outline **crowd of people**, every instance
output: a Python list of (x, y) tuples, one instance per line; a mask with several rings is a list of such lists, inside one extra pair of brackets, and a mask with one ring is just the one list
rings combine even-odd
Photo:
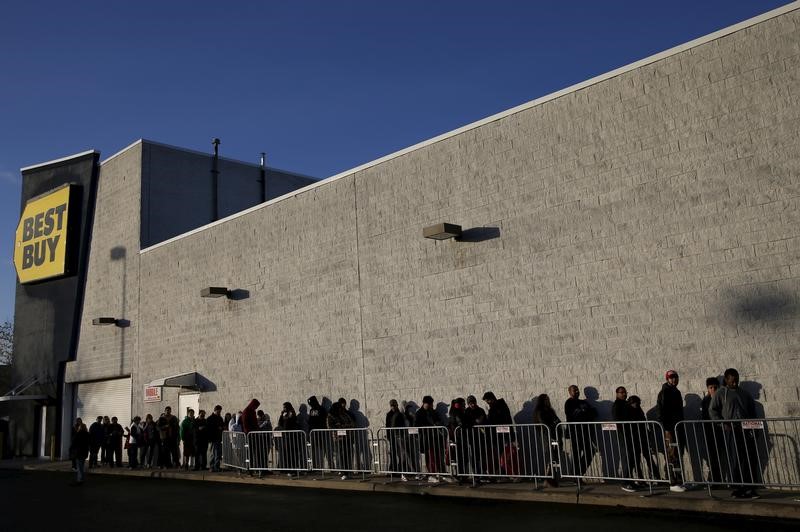
[[(129, 468), (179, 468), (220, 472), (223, 432), (273, 432), (271, 419), (260, 407), (258, 399), (252, 399), (242, 411), (223, 414), (219, 404), (207, 418), (205, 411), (188, 409), (183, 420), (178, 420), (169, 407), (155, 420), (149, 413), (143, 420), (137, 415), (128, 427), (122, 427), (116, 418), (100, 417), (88, 428), (79, 418), (75, 423), (71, 453), (79, 482), (83, 481), (83, 464), (88, 456), (90, 467), (122, 467), (122, 450), (127, 450)], [(408, 427), (446, 427), (452, 442), (459, 427), (462, 431), (484, 426), (514, 425), (514, 420), (507, 402), (488, 390), (482, 397), (489, 410), (484, 410), (473, 395), (452, 399), (446, 418), (436, 410), (432, 396), (424, 396), (418, 409), (414, 403), (391, 400), (385, 419), (389, 449), (389, 466), (392, 471), (420, 471), (420, 454), (424, 456), (429, 481), (438, 482), (441, 474), (446, 472), (446, 446), (422, 438), (409, 440), (408, 431), (396, 431)], [(684, 406), (677, 372), (669, 369), (657, 397), (653, 420), (659, 422), (664, 432), (664, 449), (672, 491), (682, 491), (680, 447), (676, 443), (676, 425), (684, 420)], [(739, 386), (739, 372), (731, 368), (725, 371), (722, 387), (717, 377), (708, 378), (699, 418), (707, 420), (725, 421), (756, 418), (754, 399)], [(283, 403), (275, 431), (332, 429), (345, 430), (359, 426), (357, 417), (343, 397), (326, 408), (315, 395), (307, 399), (308, 408), (302, 424), (291, 402)], [(581, 473), (586, 471), (596, 450), (596, 438), (575, 433), (558, 435), (556, 428), (561, 422), (546, 393), (536, 398), (531, 418), (520, 422), (547, 426), (554, 444), (564, 445), (561, 436), (569, 438), (572, 462)], [(650, 429), (640, 424), (623, 425), (619, 443), (625, 455), (622, 465), (626, 478), (657, 479), (659, 474), (649, 454)], [(458, 454), (474, 472), (489, 473), (505, 470), (508, 475), (514, 461), (496, 429), (485, 441), (490, 450), (482, 460), (470, 447), (474, 443), (459, 443)], [(753, 441), (737, 424), (709, 424), (705, 430), (723, 431), (727, 434), (712, 434), (714, 442), (733, 441), (739, 464), (752, 462), (755, 451)], [(641, 422), (647, 419), (639, 396), (629, 396), (625, 387), (616, 387), (610, 422)], [(581, 397), (579, 387), (573, 384), (568, 387), (564, 410), (567, 423), (583, 423), (600, 421), (597, 409)], [(342, 478), (346, 478), (352, 456), (350, 450), (336, 457), (312, 439), (311, 448), (314, 464), (323, 457), (341, 468)], [(729, 483), (736, 486), (732, 494), (735, 498), (756, 498), (754, 472), (741, 470)], [(725, 451), (715, 442), (708, 458), (711, 479), (718, 483), (723, 477), (716, 454)], [(637, 482), (626, 482), (621, 489), (635, 492), (643, 486)], [(558, 485), (558, 475), (553, 471), (548, 485)], [(509, 433), (509, 443), (514, 443), (514, 433)], [(646, 475), (642, 468), (643, 460), (649, 470)], [(544, 467), (552, 468), (552, 463), (544, 463)], [(284, 460), (288, 453), (278, 455)]]

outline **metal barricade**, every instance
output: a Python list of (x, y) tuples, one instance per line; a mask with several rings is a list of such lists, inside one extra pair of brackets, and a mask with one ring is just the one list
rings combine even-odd
[(236, 469), (245, 470), (249, 470), (249, 450), (247, 436), (241, 432), (236, 432), (224, 431), (222, 434), (222, 466)]
[(555, 479), (558, 466), (553, 459), (553, 441), (548, 426), (541, 424), (522, 424), (518, 425), (483, 425), (470, 428), (459, 427), (455, 431), (455, 441), (452, 446), (455, 450), (456, 471), (459, 477), (470, 477), (474, 480), (497, 477), (517, 479), (521, 478), (544, 479)]
[(371, 430), (367, 428), (351, 428), (349, 429), (315, 429), (310, 432), (309, 443), (309, 449), (311, 469), (323, 472), (333, 472), (345, 476), (349, 473), (359, 473), (363, 475), (373, 472), (373, 458), (372, 435)]
[(255, 431), (247, 434), (250, 454), (250, 470), (285, 471), (307, 471), (309, 467), (307, 451), (307, 442), (305, 432), (301, 430), (287, 430), (283, 431)]
[(625, 422), (597, 422), (561, 423), (556, 428), (558, 441), (562, 443), (560, 457), (560, 473), (563, 478), (575, 478), (580, 486), (580, 480), (606, 481), (611, 480), (645, 483), (651, 490), (654, 483), (670, 483), (673, 473), (668, 465), (668, 452), (663, 429), (660, 423), (653, 421), (629, 421)]
[(412, 427), (382, 428), (378, 430), (377, 437), (379, 462), (378, 467), (378, 473), (392, 475), (415, 476), (420, 479), (424, 475), (428, 475), (434, 479), (452, 475), (450, 461), (451, 457), (449, 435), (447, 427)]
[(680, 450), (683, 456), (684, 483), (688, 484), (715, 486), (786, 488), (800, 488), (800, 418), (768, 418), (759, 419), (720, 421), (684, 421), (677, 424), (676, 429)]

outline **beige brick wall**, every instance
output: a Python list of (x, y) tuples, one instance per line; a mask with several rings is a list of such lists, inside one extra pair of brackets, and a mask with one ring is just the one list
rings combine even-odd
[[(683, 393), (703, 394), (704, 380), (732, 365), (760, 387), (758, 399), (770, 415), (800, 415), (797, 376), (800, 363), (800, 17), (796, 10), (372, 166), (141, 254), (139, 343), (133, 372), (134, 411), (146, 411), (139, 394), (143, 383), (163, 375), (196, 370), (215, 383), (217, 390), (201, 396), (201, 408), (220, 403), (233, 412), (257, 395), (274, 417), (284, 399), (301, 404), (309, 394), (357, 399), (374, 426), (380, 426), (390, 397), (419, 401), (427, 393), (442, 401), (490, 389), (507, 398), (515, 414), (536, 394), (548, 392), (560, 407), (568, 384), (596, 387), (600, 401), (612, 401), (614, 387), (625, 384), (650, 409), (668, 367), (681, 372)], [(423, 226), (444, 221), (461, 224), (474, 241), (432, 241), (421, 238)], [(248, 299), (201, 300), (198, 290), (211, 284), (249, 291)], [(87, 294), (104, 286), (92, 278)]]

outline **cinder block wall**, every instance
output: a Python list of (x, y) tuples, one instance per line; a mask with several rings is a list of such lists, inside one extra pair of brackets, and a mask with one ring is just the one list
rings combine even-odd
[[(357, 399), (373, 426), (380, 426), (390, 397), (418, 401), (427, 393), (441, 401), (491, 389), (507, 399), (519, 422), (530, 420), (531, 398), (548, 392), (560, 411), (569, 384), (578, 383), (608, 413), (615, 386), (625, 385), (651, 408), (667, 368), (679, 370), (689, 410), (698, 409), (706, 378), (736, 366), (768, 415), (800, 415), (797, 379), (800, 351), (800, 15), (793, 11), (389, 160), (141, 254), (140, 344), (134, 378), (134, 411), (146, 412), (139, 392), (144, 381), (178, 372), (197, 370), (216, 384), (216, 391), (202, 394), (201, 407), (219, 403), (234, 412), (256, 395), (274, 418), (283, 400), (301, 403), (310, 394)], [(447, 220), (468, 229), (464, 242), (422, 240), (422, 227)], [(200, 299), (198, 290), (211, 284), (249, 291), (239, 301)]]
[[(100, 168), (96, 202), (76, 360), (67, 363), (66, 382), (78, 382), (131, 375), (136, 363), (139, 322), (139, 241), (140, 191), (142, 147), (140, 143), (104, 162)], [(92, 320), (99, 317), (113, 317), (130, 321), (130, 327), (92, 326)]]

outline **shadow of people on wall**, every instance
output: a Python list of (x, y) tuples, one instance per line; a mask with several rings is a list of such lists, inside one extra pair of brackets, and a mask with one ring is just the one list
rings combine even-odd
[[(783, 445), (791, 441), (784, 436), (792, 430), (784, 430), (787, 428), (784, 423), (780, 422), (771, 423), (753, 424), (753, 428), (749, 432), (755, 441), (756, 455), (758, 456), (760, 468), (760, 478), (764, 479), (764, 474), (769, 464), (771, 456), (780, 457), (782, 453), (783, 449), (778, 447), (781, 452), (776, 455), (776, 445)], [(741, 381), (739, 387), (750, 394), (754, 401), (756, 418), (763, 419), (766, 417), (763, 403), (760, 402), (763, 387), (759, 382), (753, 381)], [(796, 453), (796, 444), (794, 447)]]
[(438, 420), (443, 426), (447, 426), (448, 422), (448, 417), (449, 407), (450, 406), (441, 401), (436, 404), (435, 408), (435, 412)]
[[(355, 446), (355, 469), (369, 470), (372, 462), (372, 452), (368, 435), (368, 431), (354, 431), (354, 435), (353, 442)], [(370, 425), (369, 420), (360, 410), (360, 402), (355, 399), (351, 399), (348, 411), (354, 422), (356, 428), (368, 428)]]
[(524, 402), (522, 408), (517, 413), (513, 415), (513, 420), (515, 424), (529, 424), (533, 423), (533, 414), (535, 405), (533, 399)]
[[(613, 431), (604, 431), (602, 425), (594, 425), (592, 433), (592, 438), (600, 455), (602, 474), (605, 476), (617, 476), (616, 472), (618, 459), (615, 452), (615, 441), (616, 433)], [(597, 421), (612, 420), (612, 401), (607, 400), (599, 401), (600, 393), (594, 386), (586, 386), (584, 389), (584, 397), (587, 402), (597, 413)]]

